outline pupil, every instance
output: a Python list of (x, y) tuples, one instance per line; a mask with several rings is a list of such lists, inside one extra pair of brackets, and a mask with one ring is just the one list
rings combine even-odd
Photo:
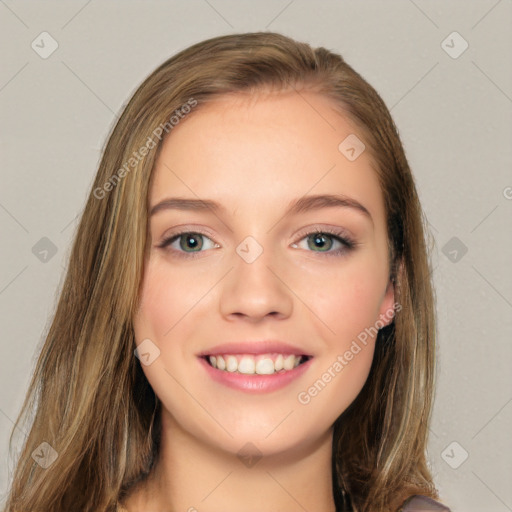
[(314, 236), (314, 243), (317, 244), (317, 248), (325, 249), (326, 243), (325, 238), (326, 240), (326, 238), (325, 234), (319, 233), (315, 235)]
[(189, 246), (186, 248), (192, 248), (192, 249), (196, 248), (200, 245), (196, 236), (197, 235), (187, 235), (186, 238), (186, 244)]

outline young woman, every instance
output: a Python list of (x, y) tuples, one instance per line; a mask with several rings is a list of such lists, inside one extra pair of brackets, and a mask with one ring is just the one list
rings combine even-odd
[(219, 36), (183, 50), (156, 69), (136, 91), (111, 134), (78, 229), (60, 299), (18, 422), (31, 410), (35, 412), (14, 475), (5, 511), (162, 511), (253, 512), (263, 510), (385, 512), (404, 510), (443, 510), (425, 456), (435, 374), (435, 318), (424, 218), (404, 151), (388, 109), (374, 89), (338, 55), (323, 48), (314, 49), (277, 33), (264, 32)]

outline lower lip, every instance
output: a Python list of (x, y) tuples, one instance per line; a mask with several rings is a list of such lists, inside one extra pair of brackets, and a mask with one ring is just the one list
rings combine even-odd
[(209, 376), (215, 381), (234, 389), (250, 393), (264, 393), (278, 390), (284, 387), (305, 373), (311, 365), (313, 357), (291, 370), (283, 372), (279, 372), (269, 375), (252, 374), (248, 375), (235, 372), (230, 372), (216, 369), (209, 364), (203, 357), (199, 357), (200, 363), (205, 369)]

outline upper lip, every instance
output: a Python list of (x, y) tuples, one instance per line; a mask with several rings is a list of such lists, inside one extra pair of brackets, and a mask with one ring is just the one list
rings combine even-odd
[(197, 354), (200, 357), (217, 354), (250, 354), (255, 355), (273, 353), (278, 353), (311, 356), (300, 347), (278, 340), (262, 340), (260, 341), (248, 341), (230, 342), (216, 345)]

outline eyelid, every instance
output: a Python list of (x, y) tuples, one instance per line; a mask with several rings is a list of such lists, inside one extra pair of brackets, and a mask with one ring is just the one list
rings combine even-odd
[[(315, 224), (302, 228), (295, 236), (295, 241), (291, 245), (295, 245), (302, 240), (307, 237), (317, 233), (324, 234), (336, 239), (344, 247), (333, 251), (306, 251), (314, 254), (317, 253), (323, 256), (339, 256), (353, 249), (360, 244), (356, 241), (351, 233), (346, 228)], [(184, 225), (173, 228), (168, 234), (164, 235), (162, 241), (156, 245), (157, 247), (175, 254), (179, 257), (188, 258), (200, 257), (200, 255), (206, 251), (189, 252), (174, 250), (167, 247), (181, 236), (187, 234), (199, 234), (209, 239), (218, 249), (219, 245), (215, 240), (215, 238), (208, 229), (201, 227), (196, 228), (190, 225)]]
[(191, 252), (189, 253), (182, 251), (174, 250), (169, 247), (176, 239), (183, 235), (192, 233), (201, 235), (211, 240), (212, 243), (218, 247), (219, 245), (215, 240), (208, 229), (204, 228), (196, 228), (190, 225), (183, 225), (175, 227), (168, 233), (163, 236), (161, 242), (157, 243), (157, 247), (165, 251), (171, 252), (178, 257), (188, 259), (198, 257), (206, 251)]
[(314, 225), (307, 226), (301, 229), (295, 236), (296, 238), (299, 237), (297, 241), (308, 235), (316, 233), (323, 233), (328, 234), (342, 238), (346, 241), (356, 245), (356, 240), (354, 236), (350, 231), (345, 228), (338, 226), (333, 226), (317, 224), (312, 224)]
[(167, 240), (178, 235), (189, 233), (194, 233), (201, 234), (212, 239), (216, 236), (214, 233), (207, 228), (205, 228), (193, 225), (188, 224), (186, 225), (181, 225), (173, 227), (170, 231), (167, 232), (161, 237), (163, 241)]
[(309, 226), (300, 231), (296, 238), (296, 242), (291, 245), (297, 246), (298, 243), (308, 237), (317, 234), (321, 234), (326, 235), (336, 240), (341, 246), (340, 248), (334, 250), (324, 251), (305, 251), (307, 255), (312, 254), (316, 256), (332, 258), (340, 258), (345, 256), (360, 245), (349, 231), (340, 227), (326, 226), (312, 225), (314, 226)]
[[(351, 242), (356, 243), (353, 234), (345, 228), (338, 226), (333, 226), (318, 224), (313, 224), (300, 229), (294, 236), (295, 240), (299, 236), (303, 237), (316, 232), (326, 233), (342, 237)], [(175, 236), (191, 232), (201, 234), (212, 239), (216, 236), (209, 229), (201, 227), (196, 227), (193, 225), (179, 225), (172, 228), (170, 232), (162, 236), (162, 240), (164, 241)]]

